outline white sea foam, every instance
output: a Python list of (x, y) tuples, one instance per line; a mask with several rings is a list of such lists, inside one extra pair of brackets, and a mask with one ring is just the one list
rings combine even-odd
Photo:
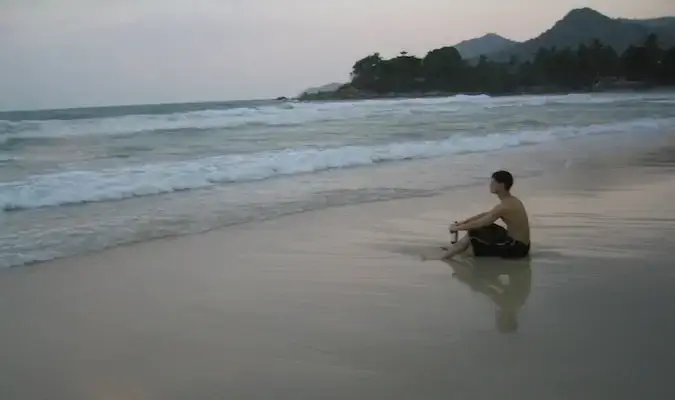
[(152, 195), (199, 188), (225, 183), (253, 181), (281, 176), (322, 171), (329, 169), (365, 166), (381, 162), (427, 158), (462, 153), (492, 151), (510, 147), (595, 134), (630, 132), (641, 134), (660, 131), (673, 126), (675, 119), (644, 119), (622, 123), (595, 125), (583, 127), (556, 127), (545, 130), (471, 135), (456, 134), (444, 140), (436, 141), (402, 142), (371, 146), (349, 146), (333, 148), (299, 148), (249, 154), (239, 154), (205, 158), (188, 161), (158, 164), (150, 164), (98, 171), (70, 171), (32, 176), (25, 180), (0, 183), (0, 210), (12, 210), (122, 199), (131, 197)]

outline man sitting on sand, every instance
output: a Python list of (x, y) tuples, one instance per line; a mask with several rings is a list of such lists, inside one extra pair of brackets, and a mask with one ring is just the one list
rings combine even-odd
[[(451, 234), (460, 231), (468, 231), (467, 235), (451, 247), (444, 255), (443, 259), (449, 259), (471, 247), (475, 257), (522, 258), (528, 256), (530, 248), (530, 231), (528, 215), (522, 202), (510, 193), (514, 180), (512, 174), (507, 171), (501, 170), (492, 174), (490, 185), (490, 191), (498, 196), (500, 203), (489, 211), (476, 215), (461, 222), (451, 225), (449, 229)], [(506, 225), (507, 229), (493, 223), (498, 219), (502, 219)]]

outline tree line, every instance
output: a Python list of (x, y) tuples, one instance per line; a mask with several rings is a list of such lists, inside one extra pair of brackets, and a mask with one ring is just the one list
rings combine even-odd
[(620, 54), (614, 49), (598, 40), (572, 48), (542, 48), (530, 59), (522, 61), (514, 57), (505, 62), (493, 61), (482, 55), (478, 60), (465, 60), (455, 47), (445, 47), (429, 51), (423, 59), (404, 53), (390, 59), (383, 59), (379, 53), (372, 54), (356, 62), (351, 70), (351, 81), (337, 92), (348, 89), (378, 94), (394, 93), (399, 94), (427, 92), (474, 93), (503, 94), (521, 92), (530, 88), (546, 88), (571, 91), (591, 90), (602, 82), (619, 80), (631, 82), (642, 82), (649, 85), (675, 85), (675, 47), (664, 49), (659, 47), (657, 35), (652, 34), (640, 45), (632, 45)]

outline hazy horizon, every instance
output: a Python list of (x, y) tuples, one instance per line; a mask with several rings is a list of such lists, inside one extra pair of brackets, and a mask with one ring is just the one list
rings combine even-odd
[(294, 96), (306, 88), (346, 80), (353, 62), (377, 50), (388, 57), (404, 50), (422, 57), (429, 50), (493, 32), (512, 39), (522, 41), (538, 35), (573, 8), (590, 7), (611, 17), (646, 18), (675, 15), (675, 3), (671, 0), (647, 0), (637, 3), (626, 0), (600, 0), (590, 1), (558, 0), (544, 3), (533, 0), (516, 0), (501, 4), (480, 0), (467, 3), (444, 0), (274, 0), (119, 0), (113, 3), (103, 0), (0, 0), (0, 53), (4, 58), (0, 76), (0, 110), (34, 109), (135, 104), (240, 100)]

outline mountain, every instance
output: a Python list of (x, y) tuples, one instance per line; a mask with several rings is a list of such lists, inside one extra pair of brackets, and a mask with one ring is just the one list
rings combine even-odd
[(675, 17), (660, 17), (662, 18), (646, 19), (619, 19), (620, 21), (628, 23), (632, 23), (636, 24), (641, 25), (649, 29), (663, 29), (661, 28), (670, 29), (675, 29)]
[(519, 42), (516, 42), (493, 33), (489, 33), (481, 37), (467, 40), (466, 40), (459, 43), (454, 46), (460, 53), (464, 59), (468, 59), (480, 56), (480, 55), (493, 53), (505, 50)]
[(669, 17), (645, 20), (614, 19), (589, 8), (573, 9), (548, 30), (534, 38), (501, 51), (494, 52), (488, 55), (489, 59), (504, 61), (514, 56), (522, 60), (531, 58), (540, 48), (561, 48), (568, 47), (575, 48), (582, 44), (598, 39), (603, 43), (612, 46), (617, 52), (621, 53), (631, 45), (643, 43), (646, 38), (651, 32), (658, 35), (660, 44), (664, 47), (670, 47), (675, 45), (675, 18)]

